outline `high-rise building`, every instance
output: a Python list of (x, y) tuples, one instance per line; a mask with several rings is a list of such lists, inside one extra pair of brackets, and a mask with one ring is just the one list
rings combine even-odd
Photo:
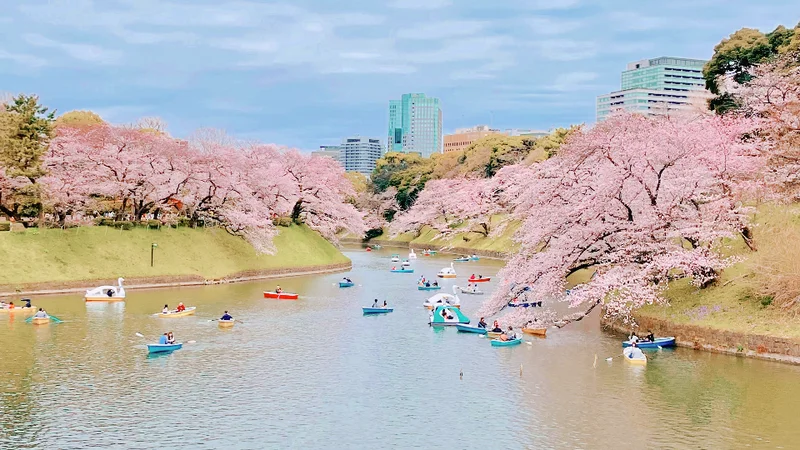
[(343, 163), (340, 146), (320, 146), (320, 150), (312, 152), (312, 156), (318, 156), (329, 157), (335, 160), (340, 163)]
[(427, 158), (433, 154), (442, 152), (442, 113), (439, 99), (418, 94), (404, 94), (400, 100), (393, 100), (389, 102), (389, 120), (387, 150), (395, 152), (416, 152)]
[(376, 166), (376, 161), (384, 154), (384, 148), (380, 139), (376, 139), (357, 137), (350, 137), (344, 139), (340, 147), (341, 151), (340, 161), (348, 172), (358, 172), (368, 176), (372, 173)]
[(496, 134), (500, 133), (499, 130), (493, 129), (485, 125), (480, 125), (470, 128), (457, 129), (453, 134), (445, 135), (444, 138), (444, 153), (464, 150), (474, 143), (474, 142), (492, 134)]
[(615, 111), (623, 110), (651, 115), (666, 115), (705, 106), (705, 102), (713, 96), (705, 89), (705, 81), (702, 74), (702, 69), (706, 61), (693, 59), (668, 57), (631, 62), (621, 76), (621, 90), (597, 97), (596, 110), (598, 122), (604, 120)]

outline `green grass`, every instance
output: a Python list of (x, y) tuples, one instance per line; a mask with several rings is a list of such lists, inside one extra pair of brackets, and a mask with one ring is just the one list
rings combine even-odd
[(756, 225), (754, 229), (758, 252), (750, 252), (740, 239), (729, 241), (720, 251), (724, 254), (740, 257), (742, 261), (724, 270), (720, 281), (714, 286), (700, 290), (684, 280), (672, 283), (666, 293), (670, 306), (649, 306), (640, 310), (637, 315), (668, 319), (674, 323), (698, 325), (716, 329), (788, 337), (800, 337), (800, 320), (797, 316), (800, 305), (783, 309), (780, 304), (787, 298), (794, 298), (800, 294), (800, 250), (800, 209), (797, 205), (785, 206), (764, 205), (759, 207), (755, 217)]
[[(257, 254), (247, 242), (220, 229), (192, 229), (188, 228), (149, 230), (140, 228), (124, 231), (103, 227), (89, 227), (64, 230), (43, 230), (29, 229), (22, 233), (0, 232), (0, 258), (4, 267), (0, 272), (0, 285), (114, 278), (121, 276), (132, 278), (141, 277), (188, 275), (200, 275), (207, 279), (219, 278), (244, 271), (312, 266), (348, 262), (347, 258), (325, 239), (306, 227), (294, 226), (281, 229), (275, 240), (277, 251), (274, 255)], [(150, 243), (157, 243), (154, 268), (150, 267)]]

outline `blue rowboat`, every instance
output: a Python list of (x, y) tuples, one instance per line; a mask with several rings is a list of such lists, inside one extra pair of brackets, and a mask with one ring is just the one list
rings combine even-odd
[[(674, 337), (660, 337), (662, 338), (657, 338), (652, 342), (638, 341), (637, 346), (642, 349), (656, 349), (659, 347), (671, 347), (675, 346), (676, 338)], [(630, 347), (631, 345), (630, 341), (624, 341), (622, 344), (623, 348)]]
[(500, 347), (505, 346), (513, 346), (521, 344), (522, 340), (521, 338), (517, 338), (515, 339), (506, 341), (502, 341), (498, 339), (495, 339), (490, 341), (492, 346)]
[(473, 261), (477, 261), (481, 259), (477, 256), (472, 256), (470, 259)]
[(413, 273), (414, 271), (414, 269), (394, 269), (396, 270), (391, 270), (392, 273)]
[(471, 259), (468, 257), (461, 257), (453, 260), (455, 262), (469, 262)]
[(484, 328), (479, 327), (475, 326), (471, 326), (463, 324), (458, 324), (457, 323), (456, 328), (459, 332), (471, 333), (482, 334), (486, 334), (487, 330)]
[(437, 290), (441, 289), (441, 286), (418, 286), (418, 290), (422, 291), (426, 291)]
[(351, 282), (344, 282), (340, 281), (339, 283), (339, 287), (342, 288), (353, 287), (355, 283)]
[(393, 308), (375, 308), (363, 307), (362, 310), (364, 315), (378, 314), (382, 314), (389, 313), (393, 312)]
[(158, 353), (171, 352), (182, 348), (182, 343), (177, 343), (175, 344), (147, 344), (149, 354)]

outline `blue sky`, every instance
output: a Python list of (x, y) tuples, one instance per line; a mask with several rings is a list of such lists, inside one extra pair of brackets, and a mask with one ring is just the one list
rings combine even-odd
[(800, 19), (800, 2), (793, 0), (676, 0), (668, 1), (512, 0), (310, 0), (280, 1), (212, 0), (28, 0), (0, 9), (0, 91), (38, 93), (44, 103), (63, 112), (75, 109), (91, 109), (113, 123), (130, 123), (142, 116), (161, 116), (174, 136), (185, 136), (198, 127), (222, 127), (237, 136), (311, 150), (323, 144), (336, 144), (347, 134), (386, 138), (388, 101), (408, 92), (422, 92), (442, 99), (445, 132), (478, 124), (491, 124), (498, 128), (545, 128), (594, 121), (594, 96), (619, 88), (619, 75), (629, 61), (661, 56), (710, 57), (716, 42), (745, 25), (767, 31), (781, 23), (793, 27)]

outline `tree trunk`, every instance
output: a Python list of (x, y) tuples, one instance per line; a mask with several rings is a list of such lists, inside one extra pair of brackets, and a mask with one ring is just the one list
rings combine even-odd
[(751, 251), (757, 251), (757, 247), (754, 241), (753, 231), (750, 227), (746, 226), (739, 231), (745, 243)]
[(302, 215), (303, 209), (303, 200), (301, 199), (296, 202), (292, 210), (291, 219), (292, 217), (293, 222), (299, 224), (301, 223), (300, 218), (301, 213)]

